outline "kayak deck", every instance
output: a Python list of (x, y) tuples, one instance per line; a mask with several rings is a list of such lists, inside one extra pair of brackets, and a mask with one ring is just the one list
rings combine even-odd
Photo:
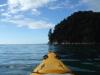
[(57, 58), (55, 53), (53, 52), (49, 52), (46, 59), (43, 60), (42, 63), (37, 66), (33, 71), (34, 72), (30, 74), (33, 75), (73, 75), (70, 69), (68, 68), (70, 67), (65, 66), (62, 61)]

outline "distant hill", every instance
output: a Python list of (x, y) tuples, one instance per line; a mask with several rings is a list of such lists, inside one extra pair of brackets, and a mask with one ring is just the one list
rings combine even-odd
[(62, 44), (75, 43), (90, 43), (94, 44), (96, 43), (100, 43), (100, 12), (86, 11), (78, 11), (80, 12), (76, 12), (72, 14), (72, 15), (67, 18), (66, 18), (55, 26), (53, 31), (50, 29), (48, 36), (49, 36), (49, 43), (51, 44), (55, 43), (56, 44), (60, 44), (64, 43)]

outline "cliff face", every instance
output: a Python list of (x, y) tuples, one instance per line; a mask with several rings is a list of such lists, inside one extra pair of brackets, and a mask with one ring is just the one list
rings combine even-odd
[(66, 19), (65, 19), (55, 26), (54, 30), (52, 33), (50, 29), (49, 33), (49, 43), (59, 43), (57, 44), (66, 43), (100, 43), (100, 34), (99, 36), (100, 32), (100, 12), (84, 11), (78, 11), (80, 12), (76, 12), (74, 13)]

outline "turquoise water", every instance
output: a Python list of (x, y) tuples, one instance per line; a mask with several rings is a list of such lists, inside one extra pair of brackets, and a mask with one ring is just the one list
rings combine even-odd
[(32, 44), (30, 45), (25, 44), (23, 45), (0, 45), (0, 75), (29, 75), (34, 67), (41, 62), (43, 55), (47, 54), (49, 49), (53, 50), (54, 51), (60, 55), (61, 56), (61, 60), (68, 66), (71, 68), (76, 75), (100, 75), (100, 53), (99, 49), (94, 47), (80, 46), (63, 46), (57, 45), (53, 46), (43, 45), (45, 44), (37, 45)]

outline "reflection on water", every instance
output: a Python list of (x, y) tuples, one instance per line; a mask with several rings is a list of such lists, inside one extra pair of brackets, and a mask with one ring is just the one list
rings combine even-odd
[(36, 65), (40, 63), (42, 59), (42, 55), (43, 56), (48, 53), (48, 50), (52, 50), (58, 54), (61, 58), (61, 59), (66, 65), (70, 67), (75, 74), (76, 75), (100, 75), (100, 52), (99, 48), (97, 48), (93, 46), (81, 45), (74, 46), (68, 45), (70, 46), (62, 45), (54, 45), (50, 46), (46, 45), (42, 44), (44, 45), (0, 45), (0, 75), (29, 75), (31, 73), (32, 69), (33, 69), (37, 66)]
[(71, 68), (76, 75), (85, 75), (83, 74), (88, 75), (100, 75), (100, 52), (99, 48), (93, 45), (92, 46), (90, 45), (53, 45), (49, 46), (50, 51), (51, 50), (54, 50), (57, 54), (61, 56), (61, 60), (68, 66)]

